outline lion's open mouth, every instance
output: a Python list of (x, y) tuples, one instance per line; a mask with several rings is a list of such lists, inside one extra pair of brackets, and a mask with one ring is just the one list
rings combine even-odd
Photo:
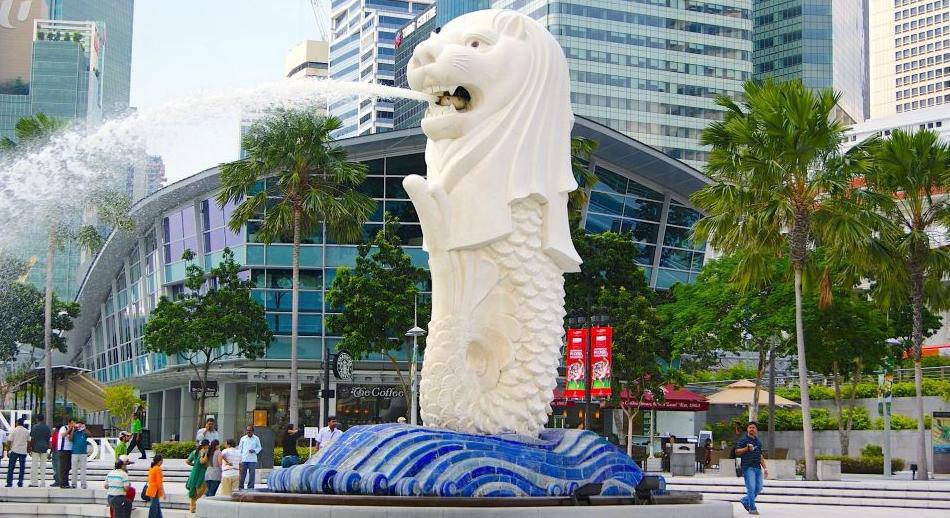
[(461, 86), (448, 86), (438, 85), (427, 88), (425, 92), (437, 96), (439, 100), (429, 104), (428, 115), (441, 115), (453, 113), (461, 113), (466, 112), (472, 109), (472, 97), (468, 90)]

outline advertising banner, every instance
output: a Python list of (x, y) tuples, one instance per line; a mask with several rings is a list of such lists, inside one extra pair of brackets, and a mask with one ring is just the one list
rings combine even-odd
[(590, 329), (591, 351), (591, 357), (590, 361), (592, 374), (591, 393), (592, 397), (610, 398), (611, 394), (612, 341), (612, 327), (594, 327)]
[(565, 389), (564, 394), (566, 399), (584, 399), (586, 394), (586, 382), (587, 360), (586, 356), (588, 333), (587, 328), (569, 328), (567, 333), (566, 362), (565, 360), (566, 374)]

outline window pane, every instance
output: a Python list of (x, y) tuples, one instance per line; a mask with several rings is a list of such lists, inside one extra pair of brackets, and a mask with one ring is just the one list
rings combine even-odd
[(604, 192), (619, 194), (623, 194), (626, 192), (627, 178), (599, 167), (595, 167), (595, 172), (599, 180), (597, 184), (595, 185), (594, 190)]
[(621, 229), (621, 219), (618, 217), (614, 217), (592, 213), (589, 213), (587, 217), (586, 228), (587, 231), (593, 233), (600, 233), (608, 231), (619, 232)]
[(384, 159), (376, 159), (363, 162), (368, 168), (368, 175), (382, 175), (384, 171)]
[(403, 177), (390, 177), (385, 179), (386, 193), (386, 197), (392, 199), (408, 199), (409, 197), (402, 185)]
[(692, 257), (692, 251), (672, 249), (664, 247), (661, 254), (660, 266), (684, 270), (689, 270), (691, 265)]
[(689, 281), (689, 276), (688, 272), (673, 271), (661, 268), (658, 272), (657, 279), (657, 288), (662, 289), (668, 289), (677, 283), (685, 283)]
[(701, 218), (701, 214), (694, 210), (684, 207), (671, 204), (668, 216), (668, 224), (686, 227), (692, 227), (697, 220)]
[(589, 206), (590, 211), (620, 216), (622, 214), (623, 206), (623, 197), (618, 195), (603, 193), (594, 191), (591, 194)]
[(633, 180), (630, 180), (627, 186), (626, 194), (659, 201), (664, 201), (664, 195)]
[(682, 248), (694, 248), (694, 244), (691, 235), (691, 230), (683, 228), (666, 226), (664, 241), (664, 245)]
[(625, 197), (624, 217), (659, 222), (662, 209), (662, 203), (642, 200), (630, 197)]
[(637, 241), (656, 243), (658, 236), (659, 224), (649, 223), (639, 221), (624, 219), (623, 221), (622, 230), (625, 232), (631, 232), (633, 238)]
[(384, 182), (383, 177), (377, 177), (368, 177), (363, 181), (358, 188), (358, 191), (374, 198), (383, 198), (384, 192)]
[(413, 174), (426, 175), (426, 167), (424, 154), (418, 154), (406, 155), (386, 158), (386, 176), (403, 176)]
[(398, 234), (404, 246), (421, 246), (423, 236), (421, 228), (419, 225), (408, 225), (404, 224), (399, 226)]
[(654, 259), (656, 251), (656, 247), (651, 245), (638, 244), (638, 254), (636, 260), (637, 264), (652, 266)]
[(418, 217), (414, 205), (409, 201), (385, 201), (385, 211), (399, 218), (400, 222), (409, 223), (419, 222)]

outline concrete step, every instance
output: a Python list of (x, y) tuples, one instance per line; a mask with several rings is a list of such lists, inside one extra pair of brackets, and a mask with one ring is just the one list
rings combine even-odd
[[(1, 487), (0, 494), (1, 509), (13, 504), (42, 504), (71, 506), (76, 505), (97, 505), (107, 507), (107, 497), (105, 489), (74, 489), (14, 487), (10, 488)], [(188, 509), (190, 503), (186, 494), (168, 494), (166, 499), (162, 500), (162, 509)], [(137, 494), (135, 503), (135, 507), (147, 507), (148, 503), (141, 500), (141, 486), (136, 485)], [(101, 488), (101, 482), (98, 483)]]
[[(107, 506), (95, 504), (68, 505), (62, 504), (25, 503), (4, 503), (0, 508), (0, 517), (9, 518), (58, 517), (81, 518), (109, 518), (109, 510)], [(166, 509), (163, 504), (162, 512), (164, 517), (171, 518), (188, 518), (192, 516), (187, 509)], [(147, 503), (142, 502), (143, 506), (136, 503), (131, 514), (132, 518), (147, 518), (149, 511)]]

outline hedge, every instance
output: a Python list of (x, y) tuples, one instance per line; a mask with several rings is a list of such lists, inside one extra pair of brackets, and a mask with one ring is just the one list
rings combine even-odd
[[(925, 378), (922, 382), (922, 396), (939, 396), (950, 401), (950, 381)], [(813, 385), (808, 389), (811, 400), (832, 400), (835, 396), (833, 387)], [(916, 397), (916, 391), (913, 381), (894, 383), (892, 391), (893, 397)], [(859, 383), (856, 388), (856, 398), (878, 398), (878, 387), (876, 383)], [(776, 387), (776, 394), (796, 402), (800, 402), (800, 392), (798, 387)], [(850, 398), (851, 390), (850, 384), (843, 384), (842, 389), (842, 398)]]
[[(280, 466), (284, 455), (283, 452), (283, 448), (280, 446), (276, 446), (274, 450), (274, 466)], [(301, 463), (305, 462), (309, 458), (310, 454), (309, 447), (302, 447), (298, 446), (297, 449), (298, 454)]]
[[(883, 457), (853, 457), (830, 455), (818, 455), (816, 460), (836, 460), (841, 462), (841, 472), (849, 474), (879, 474), (883, 473), (884, 465), (884, 461)], [(904, 460), (900, 458), (892, 458), (891, 463), (892, 473), (904, 470), (906, 464)], [(799, 461), (802, 471), (804, 471), (804, 461)]]
[(192, 441), (186, 441), (184, 442), (165, 442), (153, 444), (152, 448), (155, 454), (160, 454), (167, 459), (185, 459), (196, 449), (196, 442)]
[[(803, 430), (802, 413), (800, 408), (775, 408), (775, 431), (798, 431)], [(833, 409), (821, 408), (811, 408), (812, 430), (819, 431), (838, 431), (838, 421), (836, 413)], [(865, 407), (855, 407), (852, 422), (852, 430), (883, 430), (883, 418), (878, 418), (872, 421)], [(733, 440), (735, 422), (725, 421), (708, 425), (713, 433), (714, 440)], [(911, 430), (916, 429), (916, 418), (892, 413), (891, 420), (891, 430)], [(760, 428), (764, 430), (768, 421), (768, 409), (762, 409), (757, 420), (760, 424)], [(931, 425), (931, 416), (925, 416), (925, 428), (930, 429)], [(745, 421), (741, 421), (739, 429), (743, 431)], [(844, 414), (846, 419), (849, 411), (845, 409)]]

